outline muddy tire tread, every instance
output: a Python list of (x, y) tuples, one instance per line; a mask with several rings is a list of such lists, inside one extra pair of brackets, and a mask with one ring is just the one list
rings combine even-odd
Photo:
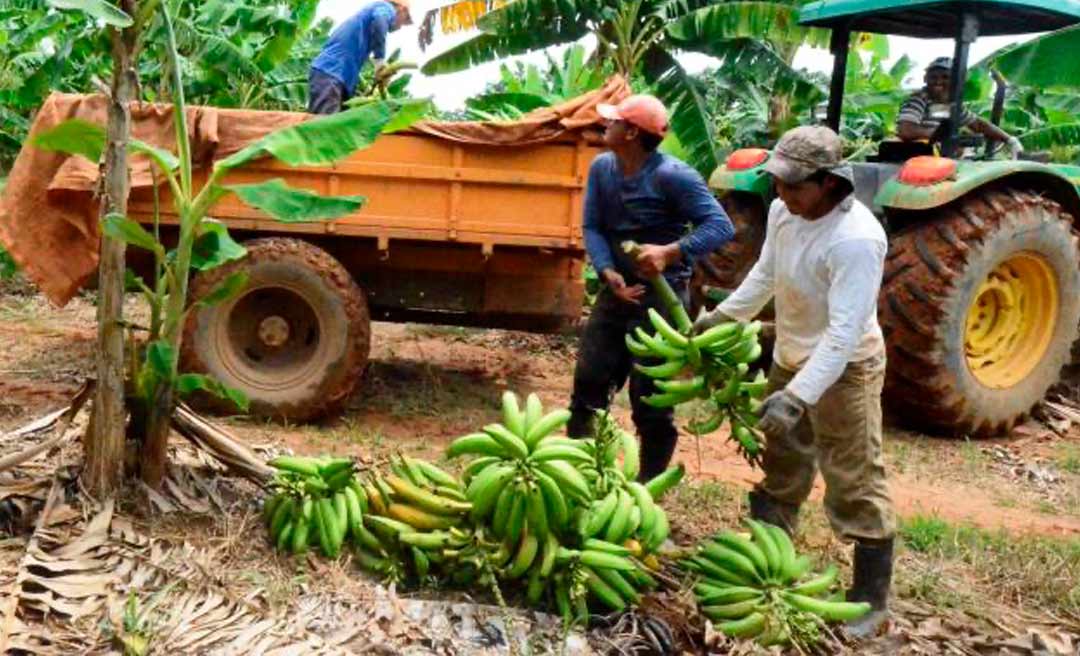
[[(320, 394), (289, 404), (282, 404), (272, 407), (262, 407), (253, 400), (251, 410), (254, 415), (299, 422), (311, 421), (340, 411), (359, 382), (368, 362), (371, 338), (370, 317), (365, 294), (342, 264), (325, 250), (302, 240), (282, 237), (252, 239), (243, 243), (249, 254), (243, 259), (194, 276), (190, 286), (189, 297), (193, 302), (208, 293), (233, 272), (242, 269), (254, 256), (264, 261), (276, 261), (285, 260), (305, 266), (318, 274), (342, 301), (350, 333), (348, 339), (353, 345), (348, 351), (348, 359), (339, 365), (333, 384), (320, 389)], [(185, 324), (180, 362), (182, 371), (206, 373), (209, 369), (194, 346), (197, 329), (196, 316), (193, 312)], [(210, 405), (228, 412), (228, 407), (212, 400), (203, 400)]]
[[(1017, 221), (1018, 209), (1042, 210), (1071, 227), (1071, 219), (1058, 203), (1034, 193), (1009, 189), (995, 189), (969, 196), (941, 209), (937, 220), (912, 227), (893, 236), (886, 262), (879, 302), (879, 317), (888, 350), (888, 366), (884, 397), (889, 406), (906, 424), (935, 434), (985, 436), (1007, 433), (1028, 412), (1004, 419), (989, 418), (964, 397), (944, 359), (945, 330), (948, 319), (945, 304), (963, 282), (959, 273), (965, 270), (971, 258), (995, 231), (1008, 228), (1007, 222)], [(1075, 251), (1078, 238), (1073, 231), (1071, 238)]]

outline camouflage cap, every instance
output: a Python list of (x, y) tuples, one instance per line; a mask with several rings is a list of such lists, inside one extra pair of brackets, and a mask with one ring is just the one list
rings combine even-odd
[(791, 130), (784, 134), (775, 147), (772, 156), (765, 166), (767, 172), (789, 184), (797, 184), (804, 181), (816, 172), (824, 170), (845, 179), (854, 184), (854, 175), (850, 165), (843, 160), (843, 144), (839, 136), (830, 128), (822, 126), (805, 126)]
[(953, 61), (951, 57), (943, 56), (945, 57), (939, 57), (935, 59), (927, 66), (926, 71), (928, 72), (934, 70), (943, 70), (951, 72), (953, 65)]

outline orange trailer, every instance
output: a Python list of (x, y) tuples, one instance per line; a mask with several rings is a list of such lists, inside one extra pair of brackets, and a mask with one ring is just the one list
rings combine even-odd
[[(186, 324), (181, 369), (205, 372), (250, 396), (254, 413), (300, 421), (321, 416), (337, 408), (357, 385), (370, 353), (370, 320), (406, 321), (551, 332), (563, 331), (577, 324), (583, 300), (582, 201), (589, 168), (598, 151), (598, 102), (617, 102), (630, 93), (626, 82), (616, 76), (600, 89), (555, 107), (540, 109), (513, 123), (420, 123), (410, 130), (381, 136), (372, 146), (328, 167), (290, 168), (267, 158), (232, 172), (227, 184), (282, 178), (291, 186), (323, 194), (366, 196), (368, 203), (353, 215), (332, 222), (281, 224), (227, 195), (210, 210), (249, 251), (246, 257), (194, 276), (189, 290), (193, 303), (238, 269), (248, 272), (248, 286), (229, 301), (208, 307), (193, 305)], [(0, 202), (0, 240), (22, 269), (54, 303), (65, 304), (92, 276), (97, 267), (100, 170), (95, 162), (24, 146)], [(272, 131), (311, 118), (296, 113), (188, 107), (197, 189), (214, 163)], [(101, 96), (52, 94), (35, 118), (32, 135), (74, 118), (104, 125), (107, 105)], [(172, 106), (132, 103), (133, 137), (164, 148), (174, 149)], [(153, 177), (147, 160), (132, 159), (129, 214), (147, 225), (154, 221)], [(158, 200), (163, 241), (175, 241), (177, 218), (166, 186)], [(149, 273), (147, 251), (128, 249), (129, 264), (138, 272)]]
[[(186, 371), (203, 371), (248, 394), (255, 413), (303, 421), (329, 412), (350, 394), (369, 357), (370, 320), (406, 321), (552, 332), (564, 331), (577, 323), (583, 299), (582, 197), (589, 167), (598, 150), (579, 137), (526, 146), (496, 146), (460, 143), (417, 132), (382, 136), (373, 146), (331, 167), (294, 169), (269, 160), (258, 161), (232, 175), (226, 183), (243, 183), (281, 177), (290, 185), (323, 194), (365, 195), (369, 202), (356, 214), (327, 223), (281, 224), (229, 197), (218, 203), (212, 212), (249, 251), (247, 258), (194, 277), (191, 290), (193, 301), (235, 270), (247, 270), (251, 280), (245, 292), (220, 305), (194, 310), (188, 321), (181, 366)], [(147, 224), (153, 220), (153, 198), (146, 188), (133, 194), (129, 212)], [(176, 225), (167, 193), (160, 200), (162, 226)]]

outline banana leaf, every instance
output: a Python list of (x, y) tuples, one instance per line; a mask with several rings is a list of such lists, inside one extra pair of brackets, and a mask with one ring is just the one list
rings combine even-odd
[(671, 130), (675, 132), (684, 149), (690, 154), (689, 164), (706, 178), (717, 168), (720, 158), (713, 133), (713, 127), (708, 115), (703, 94), (698, 84), (670, 53), (658, 47), (653, 47), (646, 56), (643, 69), (644, 76), (654, 87), (657, 97), (669, 107)]
[(1077, 86), (1080, 79), (1080, 25), (1053, 32), (1025, 43), (1009, 46), (992, 54), (979, 63), (977, 68), (994, 67), (1012, 84), (1036, 87), (1044, 89)]
[(359, 196), (323, 196), (307, 190), (291, 188), (279, 177), (259, 183), (224, 186), (224, 188), (234, 193), (246, 204), (262, 211), (281, 223), (302, 223), (335, 219), (356, 212), (366, 203), (366, 198)]
[(754, 2), (738, 1), (712, 5), (688, 14), (667, 25), (667, 33), (674, 43), (684, 48), (696, 50), (706, 48), (720, 40), (740, 38), (752, 38), (777, 43), (789, 43), (819, 47), (828, 47), (830, 39), (830, 31), (816, 28), (806, 28), (798, 25), (798, 5), (775, 2)]
[(1080, 146), (1080, 122), (1068, 123), (1070, 124), (1057, 125), (1034, 130), (1026, 133), (1019, 137), (1025, 148), (1029, 150), (1050, 150), (1056, 147), (1067, 146)]
[[(232, 169), (264, 156), (271, 156), (291, 166), (314, 166), (330, 164), (370, 145), (385, 130), (400, 130), (424, 114), (430, 106), (430, 100), (417, 101), (390, 101), (370, 103), (358, 108), (308, 121), (270, 134), (229, 157), (216, 163), (215, 168)], [(405, 120), (396, 120), (403, 115)]]
[(422, 66), (421, 71), (426, 75), (437, 75), (462, 71), (477, 65), (546, 48), (553, 46), (576, 41), (590, 32), (584, 24), (565, 25), (561, 22), (556, 22), (557, 27), (534, 26), (534, 29), (506, 34), (481, 34), (430, 59)]
[(539, 108), (551, 106), (551, 103), (546, 97), (534, 94), (522, 93), (493, 93), (466, 99), (466, 107), (471, 110), (497, 115), (505, 114), (507, 110), (512, 110), (519, 114), (524, 114)]
[(48, 4), (58, 9), (65, 10), (76, 10), (84, 12), (93, 18), (113, 27), (124, 28), (131, 26), (134, 21), (130, 16), (114, 5), (104, 0), (47, 0)]

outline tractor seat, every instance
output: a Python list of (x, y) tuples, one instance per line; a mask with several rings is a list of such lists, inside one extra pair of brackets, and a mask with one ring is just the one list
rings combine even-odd
[(934, 154), (933, 146), (927, 142), (910, 142), (898, 140), (887, 140), (881, 142), (879, 146), (878, 155), (866, 158), (870, 162), (901, 163), (918, 156), (928, 156)]

